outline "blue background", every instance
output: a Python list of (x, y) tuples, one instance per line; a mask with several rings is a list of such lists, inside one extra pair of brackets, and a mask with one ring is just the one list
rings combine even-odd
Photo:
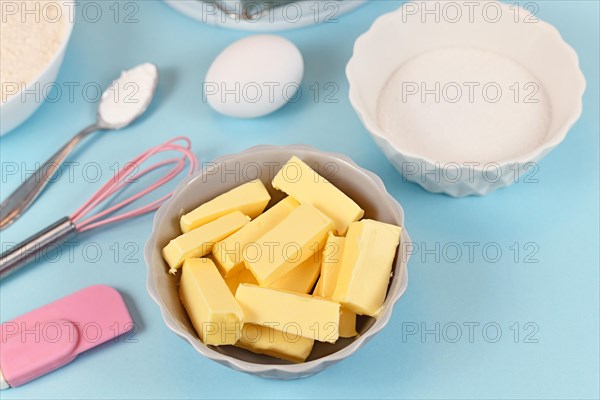
[[(98, 134), (70, 157), (72, 177), (64, 172), (22, 219), (1, 234), (4, 248), (76, 209), (101, 184), (93, 179), (100, 170), (102, 181), (111, 176), (115, 162), (122, 164), (143, 150), (180, 134), (192, 138), (195, 152), (203, 162), (259, 144), (306, 143), (325, 150), (346, 153), (359, 164), (377, 173), (406, 210), (406, 226), (416, 244), (430, 249), (458, 242), (464, 253), (453, 263), (454, 252), (440, 257), (420, 251), (410, 261), (408, 290), (398, 303), (388, 327), (356, 355), (312, 378), (289, 382), (268, 381), (234, 371), (203, 358), (163, 325), (158, 308), (145, 292), (146, 271), (141, 250), (151, 227), (151, 215), (82, 236), (70, 255), (64, 252), (53, 262), (38, 262), (1, 283), (1, 321), (5, 321), (86, 286), (99, 283), (111, 285), (122, 291), (139, 329), (131, 342), (109, 343), (85, 354), (66, 367), (22, 387), (2, 392), (2, 398), (252, 398), (273, 397), (310, 398), (599, 398), (599, 118), (598, 1), (540, 1), (539, 17), (554, 24), (578, 53), (587, 82), (583, 114), (564, 142), (540, 163), (536, 183), (521, 182), (482, 198), (457, 199), (428, 193), (416, 185), (404, 182), (371, 140), (347, 101), (348, 87), (344, 72), (355, 39), (368, 28), (376, 17), (400, 6), (396, 1), (374, 1), (332, 23), (282, 33), (298, 45), (307, 61), (303, 99), (268, 117), (248, 122), (220, 117), (202, 102), (201, 85), (209, 64), (222, 49), (247, 33), (209, 27), (179, 14), (161, 1), (140, 1), (136, 24), (115, 23), (107, 2), (101, 2), (105, 15), (97, 24), (78, 19), (59, 77), (59, 82), (97, 82), (106, 87), (120, 70), (148, 60), (157, 64), (162, 72), (159, 96), (147, 117), (123, 132)], [(0, 140), (2, 164), (2, 199), (17, 186), (25, 169), (31, 170), (94, 117), (95, 109), (76, 89), (75, 99), (44, 104), (30, 120)], [(315, 102), (310, 84), (338, 83), (337, 103), (324, 102), (324, 92)], [(503, 251), (498, 262), (487, 261), (481, 247), (490, 242)], [(439, 343), (434, 335), (406, 335), (409, 328), (434, 329), (439, 322)], [(480, 243), (471, 259), (464, 242)], [(483, 333), (484, 324), (503, 329), (496, 344), (494, 327)], [(478, 323), (471, 341), (465, 323)], [(455, 344), (456, 325), (462, 326), (462, 336)], [(7, 174), (15, 166), (20, 174)]]

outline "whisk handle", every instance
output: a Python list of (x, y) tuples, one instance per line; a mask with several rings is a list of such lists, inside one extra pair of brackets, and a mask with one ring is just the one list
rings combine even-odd
[(51, 225), (23, 241), (0, 255), (0, 278), (4, 278), (13, 272), (18, 270), (32, 261), (39, 260), (46, 250), (53, 246), (57, 246), (76, 235), (77, 231), (75, 226), (69, 217), (64, 217)]

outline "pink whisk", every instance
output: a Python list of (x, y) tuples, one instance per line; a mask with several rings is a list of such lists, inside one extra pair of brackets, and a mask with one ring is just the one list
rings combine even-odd
[[(192, 175), (199, 168), (199, 162), (191, 150), (191, 141), (186, 137), (176, 137), (141, 154), (129, 162), (107, 182), (87, 201), (69, 217), (63, 218), (0, 255), (0, 279), (4, 277), (36, 259), (45, 251), (52, 246), (56, 246), (80, 233), (145, 214), (156, 210), (171, 196), (173, 192), (167, 194), (136, 209), (117, 214), (118, 211), (161, 187), (179, 175), (185, 168), (188, 163), (187, 176)], [(102, 210), (101, 205), (130, 184), (136, 183), (139, 179), (151, 172), (165, 166), (171, 166), (167, 173), (145, 189), (114, 205)], [(141, 170), (142, 165), (153, 156), (167, 152), (179, 153), (179, 156), (160, 161)]]

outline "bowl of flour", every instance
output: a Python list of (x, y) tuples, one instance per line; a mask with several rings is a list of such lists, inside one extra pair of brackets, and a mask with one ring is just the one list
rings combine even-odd
[(38, 0), (22, 2), (14, 2), (1, 0), (0, 13), (0, 135), (7, 133), (25, 121), (44, 101), (51, 92), (60, 68), (73, 26), (74, 8), (67, 6), (67, 2), (61, 2), (50, 0)]
[(357, 41), (346, 71), (350, 86), (350, 102), (369, 132), (388, 158), (405, 178), (419, 184), (429, 191), (459, 197), (469, 195), (483, 195), (517, 181), (521, 175), (536, 168), (536, 162), (562, 141), (581, 113), (585, 81), (575, 52), (561, 37), (556, 29), (536, 16), (537, 11), (495, 1), (472, 2), (468, 1), (407, 2), (398, 10), (380, 17)]

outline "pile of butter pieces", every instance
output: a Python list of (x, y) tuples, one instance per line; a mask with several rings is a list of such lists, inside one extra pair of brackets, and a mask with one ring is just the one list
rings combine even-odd
[(356, 337), (356, 314), (377, 317), (384, 302), (401, 231), (398, 226), (362, 218), (365, 212), (351, 199), (297, 157), (292, 157), (275, 176), (271, 186), (289, 195), (264, 212), (271, 198), (263, 183), (257, 180), (243, 184), (205, 203), (180, 218), (181, 234), (163, 248), (163, 256), (173, 274), (182, 268), (179, 290), (181, 300), (200, 339), (207, 345), (235, 345), (251, 351), (298, 363), (307, 360), (315, 341), (334, 343), (341, 337)]

